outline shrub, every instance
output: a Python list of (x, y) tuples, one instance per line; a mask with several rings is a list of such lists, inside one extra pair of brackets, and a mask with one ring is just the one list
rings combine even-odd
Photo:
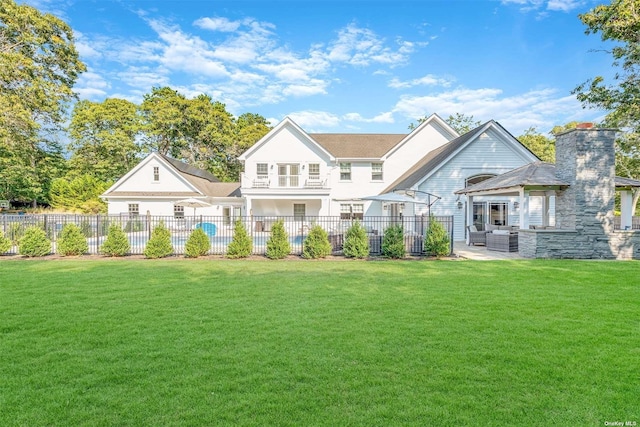
[(64, 225), (60, 233), (57, 244), (57, 252), (61, 255), (65, 256), (76, 255), (81, 255), (88, 252), (88, 246), (86, 238), (80, 227), (72, 223)]
[(19, 253), (28, 257), (38, 257), (47, 255), (51, 253), (51, 241), (47, 236), (43, 229), (35, 226), (31, 226), (25, 230), (24, 235), (20, 238), (19, 245)]
[(304, 239), (302, 257), (312, 259), (319, 258), (324, 258), (331, 254), (332, 248), (328, 238), (327, 232), (319, 225), (314, 225), (310, 230), (309, 235)]
[(163, 221), (160, 222), (153, 230), (150, 238), (143, 252), (146, 258), (162, 258), (174, 254), (173, 244), (172, 246), (170, 231), (166, 227)]
[(243, 222), (239, 220), (235, 222), (232, 241), (229, 243), (226, 256), (229, 258), (245, 258), (252, 254), (253, 247), (253, 243), (251, 238), (248, 234)]
[(266, 249), (265, 256), (271, 259), (281, 259), (287, 257), (291, 251), (291, 247), (288, 236), (285, 230), (283, 220), (278, 220), (272, 225), (271, 234), (266, 244)]
[(100, 248), (100, 252), (105, 255), (114, 257), (123, 256), (131, 252), (130, 244), (123, 230), (116, 224), (112, 224), (109, 228), (106, 240)]
[(190, 235), (185, 245), (185, 257), (196, 258), (200, 256), (206, 255), (210, 249), (211, 244), (209, 238), (202, 228), (196, 228)]
[(343, 252), (346, 257), (357, 258), (366, 258), (369, 254), (370, 249), (369, 246), (369, 240), (365, 229), (359, 221), (357, 221), (347, 230), (343, 247)]
[(91, 237), (93, 236), (93, 232), (92, 228), (91, 223), (88, 219), (83, 219), (80, 224), (80, 229), (82, 233), (85, 237)]
[(3, 254), (10, 250), (12, 246), (12, 244), (11, 240), (7, 237), (6, 238), (4, 234), (0, 229), (0, 254)]
[(429, 226), (426, 235), (424, 248), (426, 252), (439, 258), (450, 254), (450, 240), (447, 232), (443, 225), (432, 216), (429, 221)]
[(26, 229), (25, 223), (21, 222), (14, 222), (9, 225), (8, 237), (15, 245), (19, 244), (19, 241), (24, 234)]
[(405, 249), (402, 226), (398, 224), (399, 225), (392, 225), (385, 229), (381, 248), (383, 256), (395, 259), (403, 258), (405, 255)]

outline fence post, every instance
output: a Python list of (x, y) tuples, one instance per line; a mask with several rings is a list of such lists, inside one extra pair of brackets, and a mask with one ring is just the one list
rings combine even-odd
[(146, 215), (147, 228), (148, 234), (148, 238), (151, 239), (152, 230), (151, 229), (151, 219), (150, 212), (148, 209)]

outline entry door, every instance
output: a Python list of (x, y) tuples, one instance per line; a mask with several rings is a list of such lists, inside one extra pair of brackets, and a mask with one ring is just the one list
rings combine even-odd
[(479, 230), (484, 230), (485, 224), (488, 223), (486, 204), (485, 202), (473, 202), (473, 225)]
[(304, 219), (306, 215), (306, 205), (304, 204), (295, 204), (293, 205), (294, 219), (297, 220), (304, 221)]

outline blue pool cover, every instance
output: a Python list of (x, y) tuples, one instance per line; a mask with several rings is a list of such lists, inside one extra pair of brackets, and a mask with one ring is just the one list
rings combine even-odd
[(205, 222), (201, 223), (197, 223), (196, 228), (200, 228), (210, 237), (212, 237), (216, 235), (217, 229), (217, 227), (214, 223), (210, 223)]

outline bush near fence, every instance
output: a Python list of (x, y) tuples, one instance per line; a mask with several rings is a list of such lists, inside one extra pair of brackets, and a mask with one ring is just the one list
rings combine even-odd
[[(291, 246), (291, 255), (301, 255), (303, 251), (303, 243), (313, 226), (317, 225), (326, 231), (334, 255), (341, 255), (347, 232), (355, 222), (359, 222), (364, 229), (368, 240), (371, 256), (381, 256), (384, 231), (393, 224), (402, 226), (406, 253), (413, 256), (431, 255), (424, 252), (424, 243), (429, 224), (429, 216), (408, 216), (400, 217), (378, 216), (367, 216), (357, 220), (343, 219), (333, 216), (311, 217), (268, 217), (260, 216), (228, 218), (230, 217), (197, 215), (178, 218), (170, 216), (131, 216), (127, 214), (116, 215), (44, 214), (32, 215), (0, 215), (0, 229), (13, 244), (8, 254), (18, 254), (17, 243), (28, 227), (36, 226), (44, 230), (47, 236), (52, 242), (52, 253), (56, 253), (56, 245), (64, 224), (75, 223), (87, 238), (88, 254), (99, 254), (101, 245), (105, 242), (110, 225), (117, 225), (124, 231), (131, 247), (129, 255), (142, 255), (154, 228), (162, 222), (170, 232), (175, 255), (184, 256), (187, 239), (197, 226), (214, 225), (206, 228), (210, 242), (209, 255), (224, 255), (232, 239), (235, 221), (240, 221), (253, 241), (252, 255), (265, 255), (267, 242), (271, 234), (271, 227), (278, 221), (282, 221)], [(453, 247), (453, 216), (436, 216), (432, 218), (442, 224), (449, 236), (451, 254)]]

